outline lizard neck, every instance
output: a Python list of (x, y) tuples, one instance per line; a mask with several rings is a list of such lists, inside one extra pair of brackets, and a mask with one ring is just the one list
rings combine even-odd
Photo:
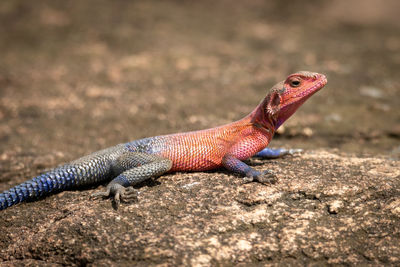
[(251, 113), (242, 119), (238, 121), (232, 123), (228, 125), (224, 130), (226, 130), (228, 134), (224, 140), (225, 141), (229, 141), (229, 148), (227, 148), (230, 154), (234, 155), (237, 159), (242, 160), (246, 159), (252, 156), (256, 153), (263, 149), (268, 145), (274, 134), (274, 129), (269, 123), (265, 123), (261, 120), (257, 120), (258, 118), (254, 116), (254, 113), (257, 113), (256, 110)]
[(250, 124), (254, 127), (258, 129), (262, 132), (269, 136), (271, 139), (277, 127), (277, 122), (276, 118), (271, 116), (265, 111), (267, 107), (267, 104), (269, 100), (268, 95), (250, 114), (246, 116), (243, 120), (249, 121)]
[(251, 137), (250, 139), (256, 142), (266, 143), (267, 144), (272, 138), (275, 132), (275, 128), (276, 120), (269, 118), (264, 113), (264, 106), (263, 102), (258, 105), (252, 112), (243, 118), (227, 125), (225, 127), (233, 130), (233, 131), (241, 136), (241, 138), (247, 137)]

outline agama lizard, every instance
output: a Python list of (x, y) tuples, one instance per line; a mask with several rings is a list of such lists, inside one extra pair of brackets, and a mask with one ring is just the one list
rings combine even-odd
[(238, 121), (219, 127), (204, 130), (145, 138), (127, 143), (114, 146), (88, 155), (54, 169), (5, 191), (0, 194), (0, 210), (5, 209), (20, 202), (39, 198), (55, 192), (110, 181), (105, 192), (94, 193), (94, 196), (113, 197), (117, 206), (121, 200), (128, 201), (135, 199), (137, 193), (132, 186), (153, 177), (157, 177), (165, 173), (181, 171), (202, 171), (215, 169), (223, 167), (244, 177), (247, 182), (254, 181), (265, 183), (274, 182), (274, 174), (269, 171), (259, 172), (242, 161), (254, 156), (272, 158), (296, 152), (296, 150), (276, 149), (266, 148), (279, 126), (286, 120), (312, 95), (325, 86), (327, 80), (325, 76), (321, 74), (302, 71), (291, 75), (285, 80), (275, 85), (263, 100), (249, 115)]

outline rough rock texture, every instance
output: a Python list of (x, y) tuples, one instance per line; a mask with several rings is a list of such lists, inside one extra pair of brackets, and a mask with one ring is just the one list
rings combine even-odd
[[(40, 201), (16, 206), (0, 213), (1, 227), (1, 259), (8, 264), (92, 264), (96, 265), (121, 264), (154, 265), (158, 264), (202, 266), (233, 263), (251, 263), (256, 265), (261, 263), (292, 264), (400, 264), (400, 161), (381, 158), (367, 158), (341, 154), (336, 152), (310, 151), (301, 156), (267, 161), (251, 160), (260, 169), (270, 168), (278, 173), (279, 181), (276, 185), (267, 186), (256, 183), (243, 184), (239, 178), (224, 172), (170, 174), (140, 187), (140, 194), (138, 203), (123, 204), (117, 211), (112, 209), (109, 200), (89, 200), (89, 195), (96, 190), (71, 191), (52, 196)], [(25, 222), (14, 223), (25, 217)]]

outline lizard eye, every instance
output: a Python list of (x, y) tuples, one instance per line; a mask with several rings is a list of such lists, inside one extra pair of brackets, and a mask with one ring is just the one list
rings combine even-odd
[(289, 83), (291, 87), (296, 87), (300, 86), (301, 83), (300, 80), (296, 79), (294, 79), (289, 82)]

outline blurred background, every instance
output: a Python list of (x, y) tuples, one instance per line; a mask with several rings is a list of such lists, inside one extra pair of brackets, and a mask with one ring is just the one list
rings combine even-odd
[(295, 71), (305, 70), (323, 73), (328, 76), (328, 85), (311, 99), (287, 122), (271, 145), (311, 149), (331, 149), (335, 151), (365, 155), (380, 155), (398, 158), (400, 154), (400, 37), (399, 0), (277, 1), (107, 1), (103, 0), (73, 1), (49, 0), (32, 1), (2, 0), (0, 4), (0, 162), (4, 179), (15, 177), (15, 171), (23, 170), (24, 166), (49, 167), (105, 147), (143, 137), (212, 127), (242, 118), (254, 108), (273, 85)]

